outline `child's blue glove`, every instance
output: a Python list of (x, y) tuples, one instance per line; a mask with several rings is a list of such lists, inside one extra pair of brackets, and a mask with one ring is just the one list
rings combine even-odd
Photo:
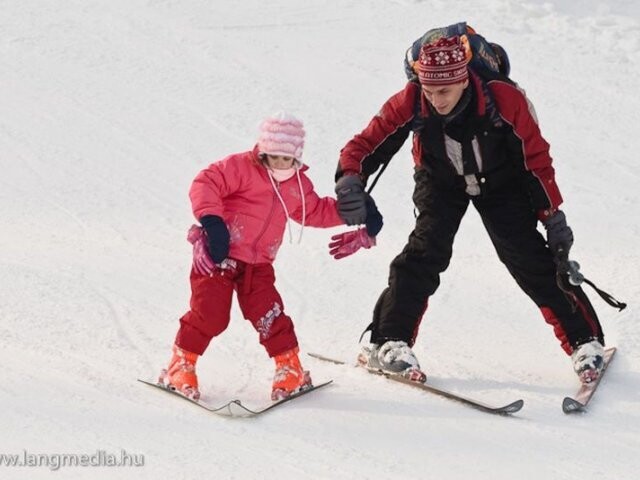
[(210, 256), (216, 264), (221, 263), (227, 256), (229, 252), (230, 234), (222, 218), (215, 215), (206, 215), (201, 218), (200, 221), (208, 237), (208, 244)]

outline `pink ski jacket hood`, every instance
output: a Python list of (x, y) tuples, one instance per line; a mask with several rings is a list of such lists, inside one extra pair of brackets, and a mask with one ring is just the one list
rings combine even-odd
[(319, 197), (314, 190), (313, 184), (306, 175), (307, 166), (302, 166), (294, 177), (280, 183), (272, 179), (267, 168), (258, 157), (258, 149), (230, 155), (201, 171), (193, 181), (189, 194), (194, 215), (198, 220), (206, 215), (217, 215), (224, 219), (230, 234), (230, 248), (229, 257), (252, 264), (259, 263), (272, 263), (282, 242), (288, 219), (314, 227), (326, 228), (344, 224), (336, 209), (336, 199), (329, 197)]

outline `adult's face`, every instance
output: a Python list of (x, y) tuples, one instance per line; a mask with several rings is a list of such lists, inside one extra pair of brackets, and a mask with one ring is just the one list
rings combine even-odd
[(449, 85), (431, 85), (421, 84), (422, 91), (426, 98), (440, 115), (447, 115), (453, 110), (462, 96), (465, 89), (469, 83), (469, 79), (464, 80), (464, 81)]

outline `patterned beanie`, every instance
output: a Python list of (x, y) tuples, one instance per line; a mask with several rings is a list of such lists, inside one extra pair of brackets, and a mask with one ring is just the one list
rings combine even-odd
[(258, 140), (258, 149), (260, 154), (265, 154), (281, 156), (288, 156), (300, 160), (303, 150), (305, 133), (302, 122), (292, 115), (283, 112), (279, 112), (263, 120), (260, 126), (260, 132)]
[(470, 59), (467, 55), (467, 50), (460, 36), (454, 36), (452, 37), (443, 37), (433, 42), (424, 44), (421, 48), (418, 61), (415, 66), (421, 84), (436, 85), (451, 85), (468, 79), (468, 75), (467, 65)]

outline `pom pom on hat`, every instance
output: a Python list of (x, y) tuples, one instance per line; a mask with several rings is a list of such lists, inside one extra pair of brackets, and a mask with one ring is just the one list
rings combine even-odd
[(260, 126), (260, 132), (258, 140), (258, 149), (260, 154), (265, 154), (281, 156), (288, 156), (300, 160), (303, 150), (305, 133), (302, 122), (294, 116), (284, 112), (279, 112), (263, 120)]
[(424, 44), (421, 48), (419, 58), (415, 66), (421, 84), (432, 85), (449, 85), (464, 81), (468, 78), (468, 74), (467, 65), (470, 58), (467, 54), (467, 52), (460, 36), (448, 37), (444, 37), (430, 43)]

